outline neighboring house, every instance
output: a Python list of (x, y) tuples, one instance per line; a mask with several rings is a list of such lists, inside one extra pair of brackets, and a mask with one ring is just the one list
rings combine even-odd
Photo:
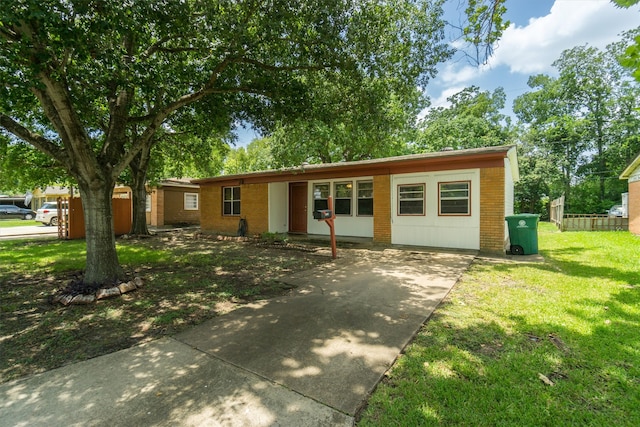
[(32, 207), (34, 211), (35, 210), (39, 209), (44, 203), (49, 202), (56, 202), (58, 198), (66, 198), (70, 197), (70, 193), (69, 188), (65, 187), (57, 186), (49, 186), (44, 189), (38, 188), (33, 191)]
[(629, 231), (634, 234), (640, 235), (640, 153), (623, 172), (619, 178), (628, 180), (628, 208), (627, 212), (629, 220)]
[(362, 161), (315, 165), (194, 180), (200, 187), (202, 213), (201, 226), (202, 230), (233, 234), (237, 231), (240, 217), (246, 219), (249, 233), (278, 232), (329, 235), (329, 228), (322, 222), (313, 219), (313, 210), (327, 209), (328, 199), (332, 195), (336, 215), (335, 226), (336, 235), (367, 237), (378, 243), (481, 250), (485, 252), (503, 253), (508, 246), (508, 234), (504, 216), (513, 214), (514, 184), (519, 178), (516, 150), (513, 145), (454, 151), (446, 151)]
[[(76, 187), (71, 190), (67, 187), (57, 186), (48, 186), (44, 189), (38, 188), (33, 191), (32, 209), (35, 210), (39, 209), (45, 202), (56, 202), (58, 198), (81, 197), (79, 192)], [(127, 199), (131, 199), (131, 189), (127, 186), (116, 186), (114, 189), (113, 198)]]
[(191, 179), (177, 179), (173, 178), (164, 180), (153, 186), (148, 188), (146, 208), (147, 214), (147, 224), (154, 226), (159, 226), (185, 224), (200, 224), (200, 205), (199, 186), (191, 183)]

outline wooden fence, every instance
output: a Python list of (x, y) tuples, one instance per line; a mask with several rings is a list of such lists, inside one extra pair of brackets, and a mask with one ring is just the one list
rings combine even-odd
[(551, 201), (550, 220), (562, 231), (628, 231), (629, 227), (629, 222), (628, 218), (618, 217), (612, 217), (607, 215), (591, 214), (564, 214), (564, 195), (559, 198)]
[[(62, 203), (68, 199), (68, 215), (59, 215), (58, 230), (58, 237), (61, 239), (81, 239), (85, 237), (85, 225), (81, 198), (59, 199), (59, 212), (61, 212)], [(132, 206), (131, 199), (125, 199), (113, 198), (112, 203), (115, 236), (130, 233), (132, 224)]]

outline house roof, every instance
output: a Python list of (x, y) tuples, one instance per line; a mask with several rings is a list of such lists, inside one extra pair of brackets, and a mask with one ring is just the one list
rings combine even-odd
[(353, 176), (369, 176), (402, 173), (420, 172), (485, 167), (504, 167), (504, 158), (509, 158), (514, 181), (519, 179), (518, 168), (515, 145), (502, 146), (460, 150), (453, 150), (366, 160), (323, 164), (306, 164), (296, 167), (254, 172), (232, 175), (225, 175), (201, 179), (191, 180), (197, 184), (205, 184), (230, 185), (246, 183), (280, 182), (294, 180), (304, 181), (308, 180), (337, 178)]
[(622, 173), (619, 178), (622, 179), (629, 179), (634, 172), (638, 169), (640, 168), (640, 153), (625, 169)]
[(200, 186), (191, 182), (194, 180), (191, 178), (167, 178), (156, 183), (155, 187), (183, 187), (187, 188), (196, 189)]

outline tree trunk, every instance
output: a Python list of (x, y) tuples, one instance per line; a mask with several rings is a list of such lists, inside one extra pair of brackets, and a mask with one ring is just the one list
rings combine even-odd
[(150, 235), (147, 225), (146, 210), (146, 181), (147, 171), (149, 164), (150, 152), (150, 148), (146, 148), (132, 160), (129, 166), (131, 171), (132, 185), (133, 219), (131, 233), (135, 235)]
[(133, 213), (133, 218), (131, 234), (138, 235), (150, 235), (147, 225), (146, 206), (146, 199), (147, 195), (146, 188), (146, 169), (138, 169), (137, 171), (132, 168), (132, 191)]
[(116, 250), (113, 217), (112, 198), (114, 184), (97, 180), (90, 185), (83, 182), (78, 182), (83, 204), (86, 238), (86, 269), (83, 281), (88, 284), (104, 284), (115, 283), (124, 277), (124, 273), (119, 264)]

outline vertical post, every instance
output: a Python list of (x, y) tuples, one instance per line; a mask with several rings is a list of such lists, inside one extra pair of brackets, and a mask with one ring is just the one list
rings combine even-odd
[(332, 254), (332, 259), (337, 259), (337, 249), (335, 233), (334, 225), (335, 213), (333, 209), (333, 205), (332, 196), (329, 196), (328, 201), (328, 207), (331, 212), (331, 218), (325, 220), (330, 229), (331, 244)]

